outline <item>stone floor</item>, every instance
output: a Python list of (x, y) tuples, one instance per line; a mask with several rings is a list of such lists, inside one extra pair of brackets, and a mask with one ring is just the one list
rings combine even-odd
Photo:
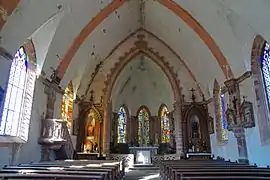
[(139, 169), (141, 170), (127, 170), (127, 172), (125, 174), (124, 180), (158, 180), (159, 178), (159, 170), (145, 170)]

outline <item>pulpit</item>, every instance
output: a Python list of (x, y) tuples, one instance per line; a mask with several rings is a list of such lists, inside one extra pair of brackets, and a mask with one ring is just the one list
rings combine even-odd
[(152, 159), (153, 155), (156, 155), (157, 153), (157, 151), (158, 147), (154, 146), (141, 146), (139, 147), (129, 147), (130, 152), (133, 154), (134, 154), (135, 158), (135, 163), (138, 164), (150, 164), (152, 163)]

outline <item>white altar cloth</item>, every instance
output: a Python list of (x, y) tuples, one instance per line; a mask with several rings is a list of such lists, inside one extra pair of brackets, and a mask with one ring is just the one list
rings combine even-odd
[(130, 150), (132, 154), (134, 154), (136, 158), (136, 164), (149, 164), (153, 163), (151, 161), (151, 157), (156, 154), (157, 154), (157, 151), (158, 147), (152, 146), (146, 147), (148, 146), (143, 146), (145, 147), (129, 147)]

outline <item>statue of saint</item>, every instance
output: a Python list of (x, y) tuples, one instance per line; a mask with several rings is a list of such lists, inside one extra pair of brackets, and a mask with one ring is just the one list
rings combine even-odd
[(90, 120), (89, 124), (87, 128), (87, 136), (94, 136), (95, 130), (95, 119), (91, 116), (90, 115)]

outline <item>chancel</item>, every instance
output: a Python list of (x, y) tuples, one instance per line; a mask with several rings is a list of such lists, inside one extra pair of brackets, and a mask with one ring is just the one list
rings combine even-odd
[[(249, 179), (269, 177), (270, 170), (262, 167), (270, 166), (270, 31), (269, 14), (270, 4), (263, 0), (251, 1), (197, 0), (99, 0), (78, 1), (74, 0), (57, 1), (49, 0), (1, 0), (0, 5), (0, 169), (0, 179), (37, 179), (41, 178), (72, 179), (149, 179), (153, 172), (163, 179)], [(141, 173), (140, 177), (131, 177), (135, 172)], [(27, 169), (36, 172), (24, 173)]]

